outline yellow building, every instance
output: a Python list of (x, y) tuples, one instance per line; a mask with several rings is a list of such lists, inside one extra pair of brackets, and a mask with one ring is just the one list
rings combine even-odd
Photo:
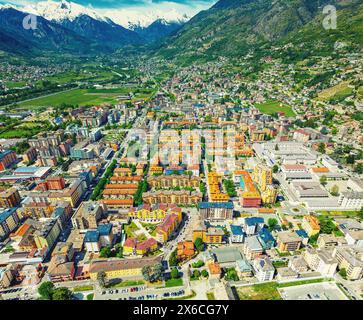
[(50, 249), (51, 248), (52, 248), (54, 244), (60, 233), (60, 229), (58, 224), (56, 220), (51, 220), (44, 224), (43, 229), (35, 231), (34, 236), (34, 241), (38, 249), (41, 249), (45, 247)]
[(265, 191), (267, 188), (267, 186), (272, 185), (273, 181), (272, 173), (272, 169), (266, 166), (262, 165), (256, 165), (254, 169), (252, 176), (253, 180), (257, 183), (261, 191)]
[(266, 134), (262, 131), (253, 131), (251, 134), (251, 142), (260, 141), (264, 141), (265, 135)]
[(126, 277), (137, 277), (142, 278), (142, 268), (145, 266), (153, 266), (158, 263), (160, 263), (162, 258), (160, 257), (146, 258), (144, 257), (139, 259), (127, 259), (104, 261), (92, 261), (90, 265), (89, 272), (91, 280), (97, 280), (98, 274), (105, 273), (107, 279), (114, 279)]
[(207, 228), (204, 226), (200, 226), (200, 228), (193, 230), (193, 243), (198, 238), (202, 239), (204, 243), (209, 244), (218, 244), (222, 243), (224, 232), (219, 228), (215, 228), (213, 227)]
[(277, 197), (277, 189), (272, 186), (267, 186), (267, 188), (261, 193), (261, 197), (263, 204), (275, 204)]
[(303, 219), (301, 226), (307, 233), (309, 237), (318, 234), (320, 231), (320, 226), (319, 221), (316, 217), (312, 216), (304, 216)]
[(222, 192), (221, 189), (220, 185), (222, 182), (222, 176), (215, 172), (209, 172), (207, 177), (207, 181), (209, 194), (209, 200), (212, 202), (228, 202), (230, 198), (228, 194)]

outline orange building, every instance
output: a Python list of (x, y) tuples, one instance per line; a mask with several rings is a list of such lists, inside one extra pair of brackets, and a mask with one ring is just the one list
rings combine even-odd
[(49, 190), (63, 190), (65, 187), (65, 180), (64, 178), (60, 176), (61, 177), (50, 177), (46, 179), (46, 183), (48, 191)]
[(183, 242), (179, 242), (177, 246), (177, 256), (178, 260), (188, 260), (192, 258), (194, 256), (195, 252), (194, 245), (192, 241), (185, 241)]

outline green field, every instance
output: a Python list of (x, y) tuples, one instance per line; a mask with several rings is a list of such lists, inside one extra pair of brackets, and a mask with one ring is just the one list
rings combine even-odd
[(24, 81), (15, 82), (13, 81), (7, 81), (5, 84), (7, 88), (11, 89), (14, 88), (20, 88), (26, 86), (26, 82)]
[(288, 117), (293, 117), (296, 115), (295, 114), (291, 107), (285, 104), (281, 103), (277, 101), (269, 101), (260, 104), (256, 104), (255, 107), (265, 114), (271, 115), (277, 112), (284, 112), (287, 118)]
[(18, 105), (19, 107), (32, 108), (54, 106), (58, 106), (64, 103), (74, 105), (84, 106), (91, 105), (98, 105), (106, 103), (114, 104), (118, 102), (117, 97), (121, 95), (124, 95), (130, 92), (135, 92), (135, 97), (131, 101), (142, 99), (147, 99), (151, 97), (154, 92), (148, 89), (142, 90), (140, 89), (138, 90), (134, 88), (114, 88), (110, 89), (74, 89), (69, 91), (63, 92), (58, 93), (44, 97), (37, 98), (29, 101), (21, 102)]
[(94, 286), (92, 285), (85, 285), (81, 286), (75, 287), (73, 289), (74, 292), (81, 292), (94, 290)]
[(183, 284), (183, 279), (181, 278), (177, 278), (179, 279), (169, 279), (165, 281), (165, 287), (173, 287), (182, 286)]

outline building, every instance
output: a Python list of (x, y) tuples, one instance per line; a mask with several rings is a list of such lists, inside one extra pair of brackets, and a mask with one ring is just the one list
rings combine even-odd
[(98, 253), (99, 252), (101, 248), (100, 239), (100, 234), (98, 230), (88, 230), (85, 235), (84, 240), (84, 244), (87, 251), (88, 252)]
[(230, 238), (232, 243), (243, 243), (246, 235), (241, 226), (236, 225), (232, 225), (230, 226), (231, 232), (231, 236)]
[(251, 265), (248, 261), (247, 259), (243, 258), (236, 261), (236, 269), (239, 279), (249, 278), (253, 276), (253, 269)]
[(345, 235), (345, 239), (348, 245), (352, 245), (363, 246), (363, 230), (349, 230)]
[(0, 267), (0, 289), (5, 289), (11, 286), (11, 284), (13, 280), (14, 279), (12, 269), (11, 271), (10, 267)]
[(248, 208), (258, 208), (261, 206), (262, 200), (259, 192), (255, 186), (255, 185), (248, 171), (238, 171), (234, 173), (234, 175), (235, 179), (239, 179), (240, 187), (240, 202), (241, 206)]
[(75, 266), (73, 261), (72, 261), (74, 253), (73, 244), (69, 242), (59, 242), (55, 247), (52, 253), (52, 257), (47, 270), (47, 274), (52, 282), (71, 281), (74, 279), (75, 271)]
[(270, 250), (276, 246), (276, 241), (275, 239), (267, 228), (264, 228), (259, 231), (258, 230), (257, 236), (259, 241), (262, 246), (263, 250)]
[(72, 218), (72, 224), (74, 228), (83, 230), (88, 229), (96, 229), (99, 221), (107, 212), (107, 208), (105, 204), (93, 201), (82, 202), (82, 203), (76, 211)]
[(48, 177), (45, 182), (47, 187), (47, 190), (63, 190), (65, 187), (65, 180), (63, 177), (59, 176), (60, 177)]
[(246, 238), (243, 247), (243, 253), (248, 260), (252, 260), (262, 255), (264, 251), (263, 248), (256, 235), (254, 235)]
[(197, 205), (201, 201), (203, 196), (201, 192), (197, 191), (192, 191), (182, 190), (178, 191), (172, 190), (160, 190), (153, 192), (147, 192), (143, 193), (142, 197), (144, 203), (150, 204), (165, 203), (169, 204), (186, 205)]
[(113, 228), (112, 224), (110, 223), (106, 223), (108, 224), (102, 224), (98, 225), (97, 230), (99, 233), (99, 239), (101, 247), (106, 247), (104, 246), (112, 247), (114, 239)]
[(299, 274), (305, 273), (308, 272), (309, 269), (308, 265), (305, 260), (302, 256), (294, 256), (289, 259), (288, 266), (289, 268)]
[(18, 216), (17, 212), (17, 208), (9, 208), (0, 212), (0, 241), (2, 241), (7, 237), (8, 237), (10, 233), (14, 231), (18, 226), (20, 222), (19, 216)]
[(267, 186), (272, 185), (273, 181), (272, 174), (272, 168), (266, 166), (260, 165), (256, 165), (254, 168), (252, 176), (253, 180), (257, 183), (261, 191), (265, 191), (267, 188)]
[(173, 212), (178, 213), (176, 212), (181, 212), (181, 208), (180, 208), (173, 204), (156, 204), (152, 206), (147, 204), (143, 204), (138, 207), (134, 207), (129, 210), (128, 215), (131, 219), (137, 219), (140, 221), (150, 223), (158, 223), (163, 221), (167, 215)]
[(307, 215), (303, 217), (303, 220), (301, 226), (307, 233), (309, 237), (319, 234), (320, 230), (320, 226), (319, 221), (316, 217), (312, 216), (307, 216)]
[(0, 171), (4, 171), (13, 165), (17, 162), (17, 157), (15, 152), (10, 150), (7, 150), (0, 153)]
[(302, 238), (299, 236), (294, 232), (288, 231), (284, 231), (286, 232), (279, 232), (277, 235), (277, 242), (278, 250), (281, 252), (290, 252), (299, 250), (302, 243)]
[(19, 192), (15, 187), (13, 187), (1, 192), (0, 193), (0, 207), (3, 208), (10, 208), (19, 206), (21, 199)]
[(183, 242), (179, 242), (177, 246), (177, 257), (179, 261), (182, 261), (189, 260), (193, 257), (195, 253), (194, 244), (192, 241), (185, 241)]
[(307, 248), (303, 255), (304, 258), (310, 268), (315, 271), (320, 273), (324, 276), (329, 277), (333, 277), (336, 271), (338, 265), (338, 261), (326, 250), (318, 250), (310, 248)]
[(149, 239), (143, 241), (139, 241), (135, 238), (127, 238), (124, 244), (123, 248), (123, 252), (126, 256), (128, 254), (137, 255), (145, 255), (152, 252), (156, 251), (158, 249), (158, 245), (157, 241), (153, 238), (149, 238)]
[(50, 191), (49, 194), (49, 201), (54, 202), (62, 201), (66, 201), (70, 203), (73, 208), (77, 207), (81, 200), (84, 192), (86, 188), (86, 183), (84, 180), (76, 178), (72, 183), (71, 183), (69, 187), (62, 190), (56, 191)]
[(157, 241), (161, 243), (165, 243), (169, 238), (171, 235), (179, 225), (182, 219), (182, 215), (181, 211), (179, 212), (169, 214), (164, 218), (163, 222), (156, 227), (156, 237)]
[(272, 264), (270, 260), (266, 257), (262, 258), (256, 258), (253, 262), (253, 267), (255, 274), (256, 278), (261, 282), (268, 281), (272, 281), (274, 277), (275, 271), (275, 269)]
[(318, 238), (317, 243), (319, 249), (332, 249), (337, 246), (340, 245), (346, 245), (347, 243), (344, 237), (337, 237), (333, 235), (324, 234), (320, 234)]
[(199, 177), (186, 175), (182, 175), (170, 174), (172, 175), (167, 175), (149, 176), (147, 179), (149, 185), (153, 188), (178, 188), (176, 187), (185, 188), (185, 187), (192, 188), (198, 188), (201, 181)]
[(47, 220), (43, 225), (41, 229), (42, 230), (36, 230), (34, 233), (34, 240), (37, 248), (40, 249), (46, 248), (49, 250), (51, 250), (57, 239), (60, 234), (60, 229), (58, 224), (56, 220)]
[(126, 259), (103, 261), (92, 261), (90, 265), (89, 272), (91, 280), (97, 280), (97, 277), (100, 272), (104, 272), (107, 279), (112, 279), (137, 278), (142, 278), (142, 271), (143, 267), (148, 266), (153, 266), (161, 262), (162, 257), (157, 257), (147, 258), (143, 257), (138, 259)]
[(360, 280), (363, 275), (363, 247), (359, 246), (340, 246), (334, 248), (333, 255), (337, 260), (339, 269), (345, 269), (347, 274), (347, 279), (352, 280)]
[(203, 242), (207, 244), (221, 244), (223, 241), (224, 232), (222, 229), (213, 227), (206, 227), (204, 223), (201, 221), (199, 221), (199, 225), (193, 230), (192, 238), (194, 243), (197, 238), (201, 238)]
[(265, 222), (264, 224), (264, 219), (261, 217), (248, 217), (244, 219), (243, 227), (245, 232), (249, 237), (249, 235), (253, 235), (257, 233), (264, 228)]
[(214, 221), (218, 221), (231, 220), (233, 217), (233, 203), (231, 202), (201, 202), (198, 204), (198, 208), (202, 219), (205, 219)]
[(342, 192), (340, 195), (338, 202), (341, 207), (345, 209), (360, 210), (363, 206), (363, 191), (358, 192), (356, 191), (348, 191), (346, 192)]
[(23, 154), (23, 159), (24, 163), (29, 163), (27, 164), (33, 163), (37, 158), (37, 152), (35, 148), (31, 147)]

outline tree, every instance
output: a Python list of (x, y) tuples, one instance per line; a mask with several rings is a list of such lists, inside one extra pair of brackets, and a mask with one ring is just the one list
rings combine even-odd
[(326, 186), (327, 184), (327, 177), (324, 175), (320, 177), (320, 181), (321, 185)]
[(277, 219), (273, 218), (269, 218), (268, 221), (268, 226), (270, 231), (274, 230), (278, 224), (278, 223)]
[(179, 278), (179, 273), (177, 269), (177, 268), (174, 267), (174, 269), (173, 267), (170, 274), (172, 279), (176, 279)]
[(199, 278), (201, 274), (199, 270), (194, 270), (193, 273), (193, 277), (194, 279), (198, 279)]
[(359, 212), (359, 217), (362, 221), (363, 219), (363, 207), (362, 207)]
[(151, 266), (144, 266), (142, 269), (142, 274), (145, 280), (152, 283), (157, 281), (161, 279), (163, 268), (160, 262), (156, 264)]
[(345, 268), (341, 268), (343, 269), (340, 269), (339, 274), (342, 278), (346, 279), (347, 277), (347, 272)]
[(65, 287), (63, 287), (55, 289), (52, 296), (52, 300), (72, 300), (73, 294), (69, 289)]
[(319, 152), (324, 154), (326, 152), (325, 147), (326, 149), (325, 144), (326, 143), (321, 142), (320, 144), (319, 142), (318, 149)]
[(204, 269), (203, 271), (202, 269), (201, 275), (205, 278), (207, 278), (209, 275), (208, 271)]
[(54, 285), (52, 282), (48, 281), (47, 282), (43, 282), (38, 288), (38, 292), (42, 299), (48, 300), (52, 300), (52, 296), (54, 289)]
[(354, 169), (354, 173), (355, 172), (359, 174), (362, 174), (363, 172), (363, 164), (361, 163), (360, 163), (356, 165)]
[(177, 250), (174, 250), (171, 254), (169, 260), (169, 266), (177, 266), (179, 261), (178, 262), (177, 254)]
[(227, 280), (238, 281), (239, 279), (239, 278), (235, 269), (234, 268), (230, 268), (228, 269), (227, 270), (227, 271), (225, 275), (225, 279)]
[(204, 251), (205, 246), (203, 240), (201, 238), (197, 238), (194, 243), (195, 246), (198, 251)]
[(106, 273), (103, 271), (99, 272), (98, 271), (97, 278), (97, 279), (99, 283), (99, 284), (101, 287), (105, 287), (106, 285)]
[(111, 256), (111, 250), (110, 248), (106, 246), (106, 247), (101, 248), (100, 253), (100, 255), (99, 256), (103, 258), (107, 258)]
[(339, 194), (339, 187), (336, 185), (334, 185), (331, 190), (331, 194), (334, 196), (338, 196)]
[(275, 164), (273, 167), (273, 173), (277, 173), (279, 170), (279, 166)]

